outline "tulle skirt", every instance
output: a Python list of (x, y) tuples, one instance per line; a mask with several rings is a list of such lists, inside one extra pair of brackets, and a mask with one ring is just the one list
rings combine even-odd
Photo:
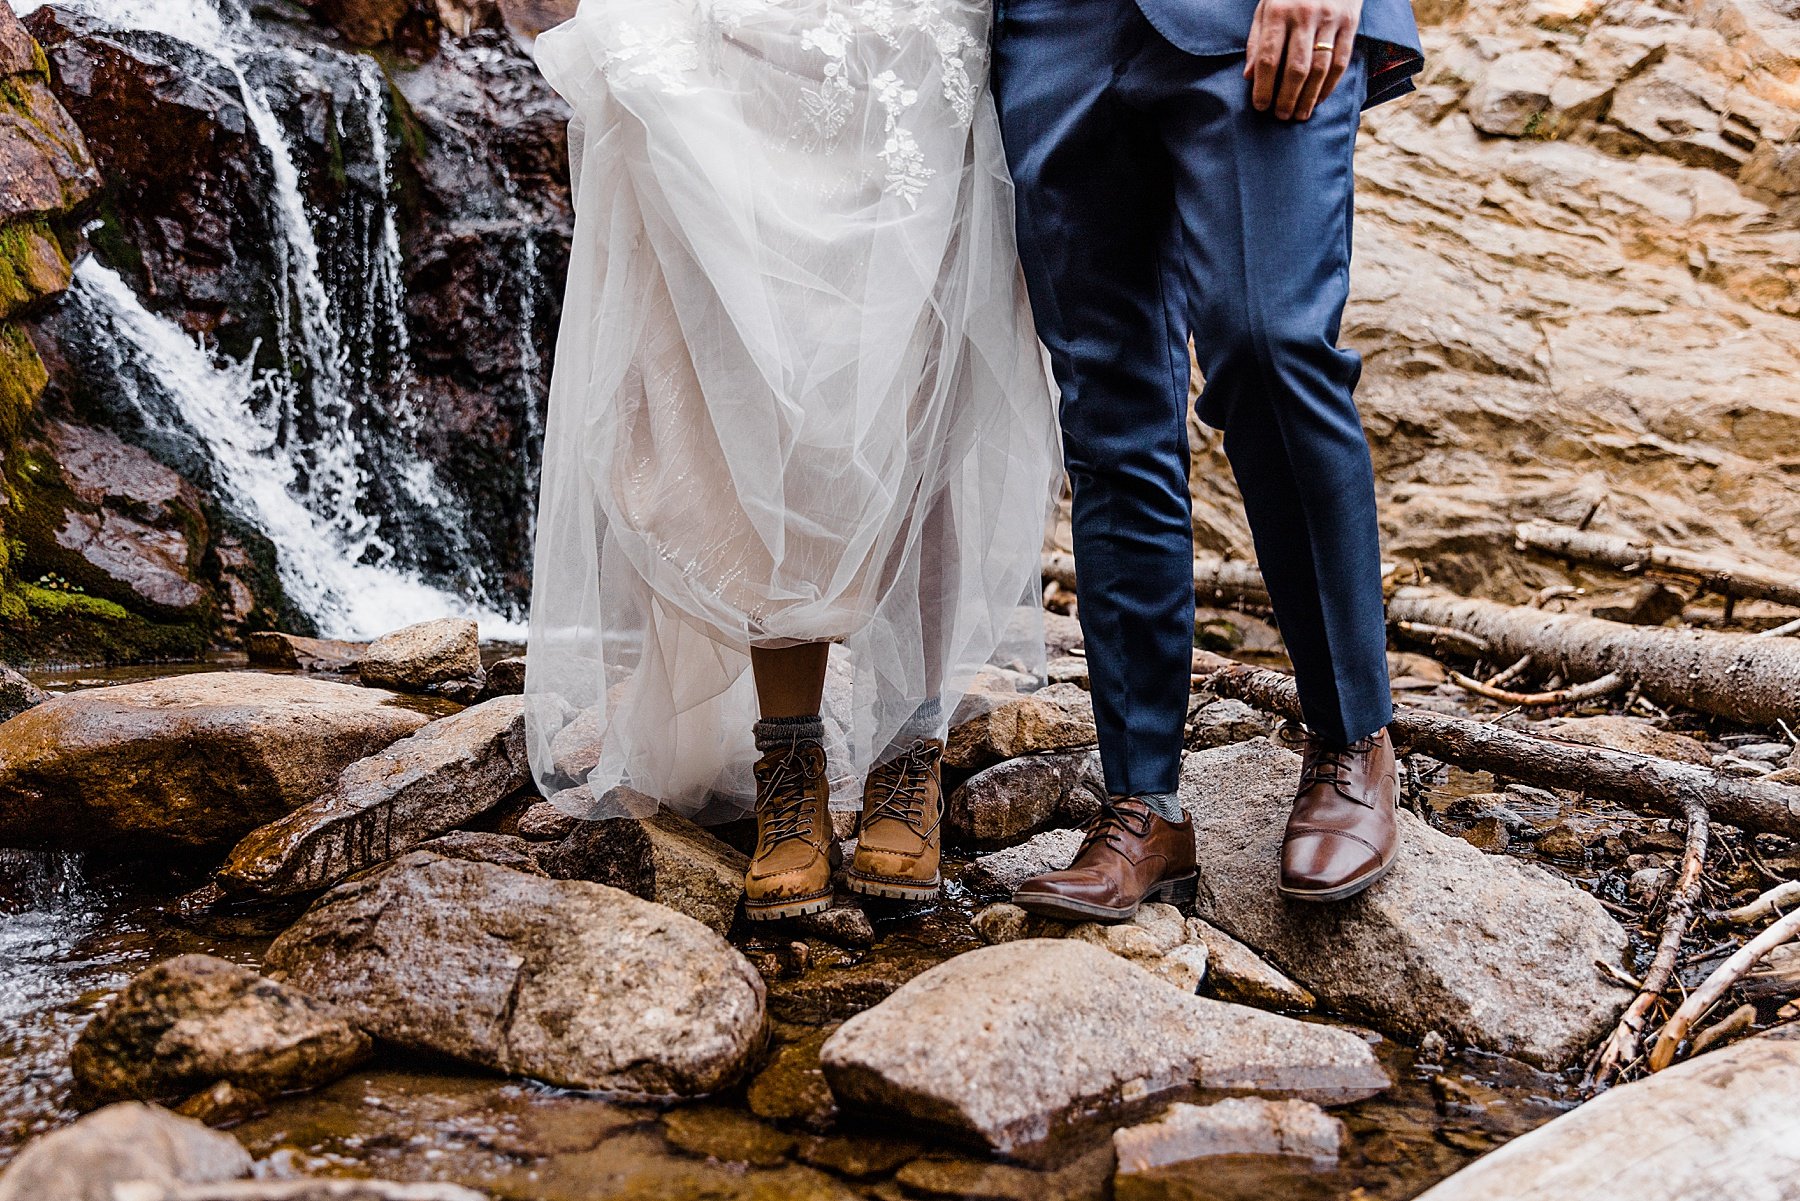
[[(1038, 557), (1061, 466), (1055, 410), (1016, 264), (1011, 191), (986, 80), (988, 6), (959, 0), (583, 0), (576, 16), (537, 39), (539, 66), (572, 107), (570, 144), (577, 222), (552, 379), (538, 515), (526, 695), (531, 764), (541, 790), (575, 813), (596, 818), (659, 803), (707, 821), (740, 815), (751, 803), (755, 700), (748, 649), (829, 640), (828, 749), (842, 794), (921, 709), (949, 713), (976, 671), (997, 657), (1025, 666), (1043, 654), (1036, 626)], [(621, 783), (642, 797), (605, 799)]]

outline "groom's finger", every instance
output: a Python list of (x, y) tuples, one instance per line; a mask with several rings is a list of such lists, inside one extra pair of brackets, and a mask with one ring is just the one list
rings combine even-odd
[(1251, 98), (1253, 106), (1259, 111), (1268, 109), (1274, 98), (1286, 36), (1286, 21), (1278, 15), (1278, 0), (1264, 0), (1257, 7), (1247, 47), (1246, 75), (1251, 79)]
[[(1317, 21), (1302, 14), (1292, 18), (1287, 31), (1285, 63), (1275, 101), (1275, 114), (1283, 120), (1293, 118), (1298, 101), (1314, 68), (1314, 60), (1323, 60), (1324, 56), (1313, 51), (1318, 28)], [(1318, 76), (1322, 83), (1323, 71), (1322, 65)]]
[[(1354, 21), (1348, 21), (1339, 26), (1332, 35), (1333, 45), (1329, 66), (1318, 95), (1320, 101), (1331, 95), (1347, 69), (1353, 52), (1357, 25)], [(1305, 115), (1310, 116), (1310, 109)]]
[(1295, 116), (1299, 121), (1309, 119), (1316, 107), (1317, 103), (1330, 93), (1342, 71), (1336, 64), (1344, 51), (1341, 43), (1348, 40), (1350, 36), (1342, 22), (1327, 18), (1319, 27), (1311, 47), (1313, 57), (1310, 70), (1296, 105)]

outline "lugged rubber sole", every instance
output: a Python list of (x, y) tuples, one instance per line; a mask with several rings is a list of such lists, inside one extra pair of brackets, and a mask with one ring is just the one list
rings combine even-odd
[(828, 890), (822, 894), (812, 897), (791, 899), (776, 903), (755, 903), (745, 899), (744, 912), (746, 920), (754, 922), (768, 922), (822, 912), (830, 908), (832, 903), (832, 892)]
[(1197, 899), (1198, 877), (1196, 872), (1162, 881), (1147, 891), (1138, 903), (1122, 908), (1113, 908), (1049, 894), (1015, 891), (1012, 898), (1013, 903), (1034, 914), (1063, 920), (1080, 921), (1124, 922), (1134, 917), (1143, 903), (1161, 902), (1171, 904), (1184, 913), (1190, 913)]
[(884, 880), (861, 876), (851, 870), (845, 874), (845, 886), (854, 892), (874, 897), (916, 902), (934, 900), (941, 894), (941, 877), (926, 884), (904, 885)]

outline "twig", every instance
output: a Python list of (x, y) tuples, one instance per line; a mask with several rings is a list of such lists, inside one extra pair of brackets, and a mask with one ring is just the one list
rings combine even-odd
[(1607, 1039), (1591, 1058), (1585, 1083), (1592, 1089), (1607, 1087), (1641, 1052), (1646, 1020), (1661, 998), (1674, 974), (1682, 941), (1690, 926), (1703, 886), (1703, 872), (1711, 824), (1704, 804), (1690, 800), (1686, 802), (1687, 826), (1681, 869), (1667, 905), (1665, 918), (1656, 953), (1639, 991)]
[(1663, 1070), (1672, 1062), (1678, 1048), (1695, 1022), (1731, 987), (1770, 951), (1800, 934), (1800, 909), (1783, 917), (1746, 944), (1709, 975), (1672, 1015), (1659, 1034), (1648, 1058), (1651, 1072)]
[(1517, 660), (1509, 667), (1488, 678), (1485, 682), (1489, 687), (1499, 688), (1511, 683), (1530, 667), (1534, 660), (1533, 655), (1527, 654)]
[(1629, 682), (1628, 678), (1616, 672), (1608, 674), (1582, 684), (1538, 693), (1521, 693), (1508, 690), (1475, 679), (1459, 672), (1452, 671), (1449, 676), (1453, 682), (1467, 691), (1486, 698), (1521, 707), (1539, 707), (1577, 703), (1612, 694), (1626, 687)]
[(1482, 638), (1458, 629), (1434, 624), (1408, 621), (1398, 621), (1395, 629), (1435, 646), (1444, 643), (1452, 644), (1477, 657), (1483, 657), (1490, 653), (1488, 643)]
[(1800, 618), (1793, 620), (1759, 632), (1754, 636), (1761, 638), (1767, 638), (1800, 635)]
[(1791, 905), (1800, 905), (1800, 881), (1789, 881), (1767, 891), (1745, 905), (1713, 915), (1719, 920), (1735, 924), (1747, 924), (1780, 913), (1782, 909)]

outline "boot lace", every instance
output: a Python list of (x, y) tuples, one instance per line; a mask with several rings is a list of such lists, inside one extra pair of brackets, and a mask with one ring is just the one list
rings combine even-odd
[(861, 823), (866, 827), (882, 820), (898, 820), (922, 839), (930, 839), (942, 815), (927, 830), (925, 812), (933, 770), (942, 752), (938, 744), (922, 739), (894, 758), (871, 768), (868, 784), (869, 802), (865, 808)]
[(1141, 840), (1150, 834), (1152, 814), (1149, 808), (1140, 801), (1134, 809), (1123, 807), (1131, 798), (1105, 798), (1097, 815), (1089, 821), (1077, 858), (1096, 845), (1103, 844), (1122, 854), (1125, 850), (1123, 839), (1127, 836)]
[(817, 779), (823, 770), (816, 756), (803, 754), (796, 748), (778, 760), (766, 776), (760, 779), (756, 805), (761, 821), (760, 836), (764, 853), (795, 839), (810, 839), (813, 833), (813, 817), (809, 785)]

